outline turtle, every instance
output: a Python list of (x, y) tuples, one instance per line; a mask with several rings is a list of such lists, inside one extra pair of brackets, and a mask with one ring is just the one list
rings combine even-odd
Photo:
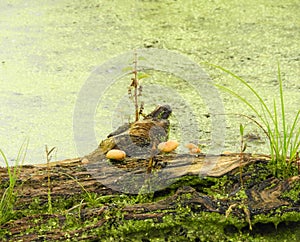
[(169, 105), (158, 105), (152, 112), (147, 115), (145, 115), (143, 119), (130, 123), (126, 123), (118, 128), (107, 136), (107, 138), (101, 141), (97, 149), (89, 155), (85, 157), (89, 159), (94, 159), (98, 156), (104, 155), (109, 151), (113, 149), (119, 149), (125, 151), (127, 157), (140, 158), (145, 158), (149, 157), (149, 155), (153, 156), (159, 152), (156, 148), (158, 144), (162, 142), (167, 141), (169, 134), (169, 129), (170, 123), (168, 119), (173, 111)]

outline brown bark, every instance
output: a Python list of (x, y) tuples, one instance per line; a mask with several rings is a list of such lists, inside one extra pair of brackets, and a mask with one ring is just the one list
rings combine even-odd
[[(115, 193), (109, 186), (113, 186), (116, 181), (116, 174), (121, 174), (117, 179), (126, 181), (128, 175), (126, 172), (131, 171), (133, 174), (146, 175), (148, 160), (139, 160), (128, 158), (121, 164), (113, 164), (104, 158), (94, 163), (82, 164), (82, 158), (76, 158), (60, 161), (50, 162), (50, 174), (52, 190), (51, 192), (52, 196), (59, 196), (69, 194), (73, 194), (83, 192), (79, 182), (88, 192), (94, 192), (105, 195)], [(197, 176), (201, 172), (208, 176), (219, 177), (235, 169), (241, 165), (246, 165), (254, 162), (259, 159), (268, 160), (267, 156), (255, 156), (247, 155), (245, 159), (241, 162), (239, 158), (239, 154), (216, 156), (194, 155), (184, 154), (179, 155), (175, 154), (170, 154), (165, 156), (161, 155), (156, 156), (154, 160), (158, 162), (158, 167), (154, 169), (157, 175), (162, 172), (171, 179), (178, 178), (187, 175), (193, 175)], [(47, 164), (41, 164), (37, 165), (23, 166), (19, 178), (19, 184), (23, 184), (16, 187), (17, 193), (24, 203), (35, 197), (45, 197), (48, 193), (48, 188), (47, 183), (48, 175)], [(7, 168), (0, 168), (1, 183), (8, 179)], [(105, 181), (105, 186), (98, 181)]]
[[(180, 186), (176, 193), (156, 202), (131, 205), (126, 206), (122, 210), (125, 220), (137, 220), (154, 219), (160, 222), (166, 214), (176, 214), (179, 207), (189, 207), (195, 211), (203, 211), (220, 213), (225, 215), (230, 207), (235, 214), (244, 214), (249, 211), (250, 216), (261, 213), (266, 213), (284, 205), (288, 211), (300, 211), (300, 206), (288, 202), (280, 197), (283, 191), (290, 189), (294, 183), (299, 181), (300, 177), (296, 176), (286, 180), (280, 180), (273, 178), (268, 179), (261, 183), (246, 188), (247, 200), (241, 201), (226, 199), (218, 200), (211, 196), (202, 193), (189, 186)], [(82, 164), (82, 158), (75, 158), (62, 161), (50, 162), (51, 196), (53, 200), (60, 197), (75, 196), (84, 192), (82, 187), (89, 192), (103, 195), (114, 194), (118, 196), (119, 192), (109, 188), (115, 181), (116, 170), (128, 171), (145, 176), (150, 175), (146, 173), (148, 160), (125, 159), (124, 163), (108, 166), (98, 165), (102, 162), (110, 164), (109, 160), (103, 159), (94, 163)], [(213, 177), (219, 177), (225, 174), (234, 176), (240, 165), (245, 166), (257, 162), (262, 162), (270, 160), (267, 156), (253, 156), (249, 154), (244, 154), (244, 160), (240, 161), (240, 154), (235, 154), (215, 156), (181, 154), (157, 155), (155, 159), (159, 165), (153, 170), (158, 175), (161, 171), (171, 179), (179, 178), (185, 176), (197, 176), (201, 174)], [(16, 188), (17, 200), (16, 207), (21, 207), (32, 202), (34, 198), (39, 198), (41, 203), (47, 202), (48, 189), (47, 182), (48, 176), (47, 163), (33, 166), (23, 166)], [(99, 218), (99, 222), (89, 228), (100, 227), (109, 221), (102, 215), (114, 208), (109, 204), (99, 207), (91, 208), (81, 204), (82, 208), (79, 216), (83, 221), (92, 218)], [(10, 230), (14, 239), (31, 226), (35, 216), (30, 216), (5, 224), (1, 228)], [(46, 233), (43, 238), (55, 240), (64, 239), (64, 233), (57, 228)], [(66, 220), (65, 215), (56, 215), (42, 214), (37, 216), (42, 224), (50, 218), (58, 218), (61, 224)], [(7, 172), (5, 168), (0, 168), (1, 185), (8, 181)], [(21, 238), (29, 241), (42, 238), (33, 233)], [(74, 230), (68, 234), (72, 236), (83, 234), (88, 228)], [(120, 173), (119, 180), (127, 180), (127, 174)], [(246, 203), (246, 210), (234, 205)], [(72, 207), (68, 212), (75, 211)], [(106, 185), (101, 183), (105, 179)]]

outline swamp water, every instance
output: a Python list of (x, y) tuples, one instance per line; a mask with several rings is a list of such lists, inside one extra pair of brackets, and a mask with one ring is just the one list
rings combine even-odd
[[(252, 101), (252, 96), (247, 96), (247, 90), (232, 79), (220, 72), (203, 64), (207, 62), (222, 66), (243, 77), (272, 105), (273, 99), (278, 100), (277, 71), (277, 61), (280, 62), (283, 77), (287, 119), (291, 122), (299, 109), (300, 93), (299, 75), (300, 71), (300, 15), (300, 4), (292, 0), (284, 1), (263, 1), (255, 0), (246, 2), (234, 1), (86, 1), (56, 0), (39, 1), (12, 0), (0, 2), (0, 81), (1, 85), (0, 100), (0, 147), (7, 155), (12, 165), (24, 138), (29, 138), (26, 164), (40, 163), (44, 161), (44, 145), (57, 147), (55, 160), (75, 157), (84, 153), (77, 150), (73, 126), (74, 116), (81, 89), (97, 68), (108, 61), (134, 49), (153, 48), (173, 51), (188, 58), (202, 67), (215, 83), (229, 85)], [(173, 109), (171, 136), (180, 140), (187, 132), (189, 141), (196, 141), (205, 146), (203, 150), (207, 152), (211, 143), (211, 118), (206, 118), (208, 111), (202, 96), (198, 95), (196, 89), (171, 73), (149, 71), (150, 77), (143, 80), (143, 98), (146, 112), (152, 110), (156, 104), (169, 103)], [(108, 87), (100, 98), (93, 119), (95, 138), (98, 142), (116, 127), (132, 118), (132, 107), (128, 108), (127, 88), (130, 83), (130, 76), (122, 76)], [(257, 127), (247, 120), (238, 118), (234, 115), (226, 115), (226, 129), (223, 150), (239, 151), (239, 123), (247, 126), (245, 132), (263, 137)], [(248, 110), (239, 102), (226, 94), (220, 92), (225, 114), (240, 113), (249, 114)], [(268, 153), (268, 147), (261, 139), (256, 142), (249, 142), (247, 151)], [(91, 152), (94, 147), (89, 147), (85, 153)], [(84, 137), (79, 142), (85, 142)], [(182, 146), (179, 151), (185, 151)]]

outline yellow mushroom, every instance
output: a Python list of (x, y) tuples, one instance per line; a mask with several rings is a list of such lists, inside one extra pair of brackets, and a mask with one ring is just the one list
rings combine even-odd
[(168, 153), (174, 150), (178, 147), (179, 143), (175, 140), (168, 140), (170, 141), (163, 142), (157, 145), (159, 146), (157, 147), (158, 149), (159, 150), (163, 152)]
[(109, 151), (106, 154), (106, 158), (108, 159), (117, 160), (121, 161), (125, 159), (126, 155), (126, 153), (124, 151), (116, 149), (113, 149)]

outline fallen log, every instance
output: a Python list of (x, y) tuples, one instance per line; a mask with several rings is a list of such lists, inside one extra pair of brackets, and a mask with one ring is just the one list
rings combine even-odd
[[(23, 166), (17, 181), (23, 186), (17, 187), (17, 194), (22, 194), (22, 199), (31, 199), (36, 196), (47, 196), (48, 192), (47, 180), (49, 174), (51, 181), (51, 192), (52, 196), (59, 196), (65, 194), (71, 194), (83, 192), (80, 183), (87, 191), (94, 192), (105, 195), (114, 193), (120, 191), (120, 186), (125, 187), (130, 187), (133, 189), (129, 193), (138, 193), (141, 187), (148, 178), (146, 173), (148, 160), (144, 159), (127, 158), (122, 164), (114, 164), (105, 158), (94, 163), (82, 164), (83, 158), (75, 158), (61, 161), (50, 162), (49, 165), (43, 164)], [(246, 154), (241, 162), (239, 154), (234, 154), (217, 156), (213, 156), (182, 154), (171, 154), (167, 155), (157, 155), (154, 159), (158, 162), (158, 166), (150, 178), (156, 179), (158, 183), (156, 188), (158, 189), (160, 185), (171, 184), (176, 179), (186, 175), (197, 176), (201, 175), (204, 176), (219, 177), (236, 169), (240, 166), (244, 166), (252, 163), (258, 160), (269, 160), (268, 156)], [(0, 168), (0, 176), (2, 183), (8, 179), (8, 174), (6, 168)], [(133, 178), (135, 176), (136, 188), (133, 188)]]
[[(123, 206), (117, 209), (122, 214), (122, 219), (135, 221), (154, 220), (161, 223), (166, 215), (177, 215), (183, 207), (189, 207), (195, 213), (203, 212), (216, 213), (225, 216), (229, 211), (236, 216), (244, 218), (246, 210), (251, 218), (256, 215), (267, 214), (278, 216), (287, 212), (300, 212), (300, 201), (291, 201), (282, 197), (283, 193), (292, 189), (295, 184), (299, 184), (300, 177), (298, 176), (283, 180), (272, 177), (253, 183), (249, 180), (259, 177), (259, 174), (249, 175), (248, 167), (268, 163), (269, 156), (245, 154), (242, 161), (240, 154), (233, 154), (217, 156), (213, 156), (182, 154), (156, 155), (157, 165), (150, 177), (147, 171), (148, 160), (128, 158), (121, 164), (117, 164), (105, 159), (97, 162), (85, 164), (82, 163), (83, 158), (70, 159), (62, 161), (22, 167), (15, 191), (17, 197), (15, 206), (17, 210), (23, 209), (37, 199), (42, 207), (47, 203), (49, 189), (47, 182), (49, 174), (51, 182), (51, 195), (53, 202), (60, 199), (71, 200), (86, 193), (96, 194), (99, 198), (107, 196), (111, 199), (121, 196), (125, 188), (132, 188), (129, 193), (141, 187), (136, 185), (138, 180), (132, 180), (132, 176), (139, 176), (142, 184), (152, 179), (159, 183), (154, 189), (144, 191), (160, 195), (159, 187), (167, 197), (156, 201)], [(76, 236), (84, 235), (89, 230), (96, 230), (103, 226), (108, 226), (114, 220), (114, 216), (107, 218), (108, 214), (113, 214), (116, 209), (113, 204), (106, 203), (102, 206), (93, 208), (86, 206), (88, 202), (80, 203), (80, 198), (76, 198), (73, 205), (65, 210), (65, 214), (42, 214), (21, 218), (1, 226), (1, 229), (10, 231), (12, 239), (25, 238), (21, 236), (24, 232), (34, 226), (33, 222), (38, 218), (41, 224), (46, 223), (49, 219), (57, 219), (62, 226), (66, 221), (66, 215), (71, 214), (83, 221), (100, 218), (95, 224), (68, 232), (69, 235)], [(226, 185), (228, 197), (220, 199), (211, 194), (200, 192), (210, 188), (212, 184), (204, 182), (207, 178), (218, 179), (225, 176), (234, 183)], [(59, 229), (53, 229), (41, 238), (49, 240), (62, 240), (65, 233)], [(239, 179), (240, 165), (244, 170), (243, 179), (248, 185), (244, 187), (247, 198), (240, 198), (235, 196), (240, 192), (241, 186)], [(1, 187), (0, 192), (2, 193), (8, 182), (7, 168), (0, 168)], [(196, 180), (194, 187), (186, 186), (185, 181), (179, 182), (186, 177)], [(39, 236), (34, 233), (25, 236), (27, 241), (38, 240)], [(86, 238), (97, 239), (96, 235)], [(175, 194), (169, 193), (175, 188)], [(174, 187), (170, 191), (168, 185)]]
[[(140, 238), (145, 240), (143, 229), (138, 230), (134, 221), (154, 221), (154, 224), (164, 223), (167, 216), (171, 216), (176, 221), (186, 219), (187, 225), (178, 223), (174, 228), (173, 220), (167, 225), (159, 227), (163, 235), (168, 226), (169, 232), (177, 233), (176, 226), (188, 228), (192, 222), (194, 227), (206, 225), (189, 220), (189, 214), (202, 219), (202, 212), (221, 215), (218, 226), (227, 226), (227, 220), (231, 215), (235, 216), (230, 225), (235, 227), (252, 229), (255, 223), (275, 223), (300, 221), (300, 176), (294, 176), (287, 179), (275, 178), (267, 167), (271, 157), (260, 154), (234, 153), (224, 155), (192, 154), (160, 153), (157, 148), (158, 143), (167, 139), (169, 123), (167, 119), (171, 111), (169, 106), (158, 107), (143, 120), (122, 126), (101, 142), (94, 152), (83, 157), (34, 165), (22, 166), (14, 191), (15, 199), (14, 208), (17, 214), (13, 220), (0, 226), (0, 239), (3, 233), (6, 238), (13, 240), (39, 241), (48, 240), (57, 241), (75, 237), (84, 240), (97, 240), (100, 234), (108, 240), (117, 239), (127, 233), (131, 234), (130, 230), (140, 233)], [(126, 151), (127, 156), (123, 162), (106, 159), (105, 155), (110, 149), (121, 149)], [(9, 176), (6, 168), (0, 167), (0, 194), (3, 194), (9, 185)], [(49, 214), (49, 207), (52, 203), (57, 204), (56, 213)], [(31, 206), (34, 211), (24, 215), (22, 211)], [(108, 233), (112, 228), (116, 232), (114, 236)], [(149, 164), (157, 164), (152, 166), (149, 173)], [(74, 219), (78, 225), (73, 228)], [(217, 220), (212, 217), (213, 224)], [(72, 218), (70, 223), (68, 217)]]

